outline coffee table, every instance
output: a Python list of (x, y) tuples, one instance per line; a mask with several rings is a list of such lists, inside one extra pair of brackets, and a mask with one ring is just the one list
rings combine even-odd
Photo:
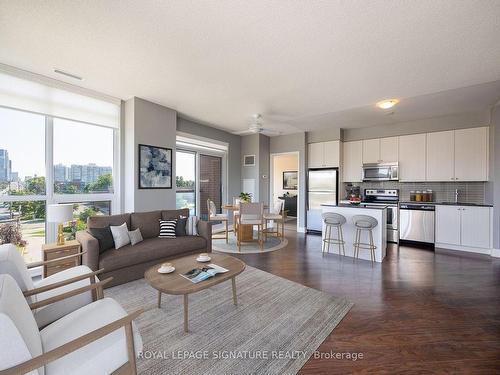
[[(157, 271), (161, 264), (158, 264), (146, 270), (144, 278), (154, 289), (158, 290), (158, 308), (161, 308), (161, 299), (162, 293), (172, 295), (183, 295), (184, 299), (184, 331), (188, 333), (188, 295), (211, 287), (231, 279), (232, 285), (233, 302), (235, 306), (237, 305), (236, 282), (236, 276), (243, 272), (246, 266), (244, 262), (234, 257), (222, 254), (210, 253), (211, 261), (202, 263), (195, 260), (198, 255), (191, 255), (171, 260), (170, 262), (175, 267), (175, 271), (169, 274), (161, 274)], [(181, 275), (189, 271), (194, 268), (202, 267), (211, 263), (222, 267), (228, 269), (228, 272), (217, 274), (213, 277), (195, 284)]]

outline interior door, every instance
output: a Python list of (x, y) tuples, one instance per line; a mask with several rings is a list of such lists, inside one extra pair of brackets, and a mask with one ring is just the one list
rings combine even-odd
[(199, 182), (200, 202), (200, 216), (202, 220), (208, 220), (208, 211), (207, 200), (210, 199), (214, 202), (217, 208), (217, 212), (221, 214), (222, 198), (222, 157), (217, 156), (200, 154), (199, 159), (200, 178)]

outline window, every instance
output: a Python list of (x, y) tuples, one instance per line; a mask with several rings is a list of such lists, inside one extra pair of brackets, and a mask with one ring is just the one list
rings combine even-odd
[[(60, 119), (54, 119), (54, 139), (53, 143), (54, 153), (54, 194), (62, 194), (103, 193), (113, 193), (113, 129)], [(77, 136), (78, 142), (73, 141)]]
[(190, 212), (190, 215), (196, 215), (196, 186), (195, 181), (196, 177), (196, 153), (189, 151), (182, 151), (178, 150), (176, 153), (176, 208), (180, 209), (183, 208), (189, 208)]
[(0, 170), (0, 243), (14, 243), (28, 264), (40, 260), (42, 244), (55, 242), (57, 229), (55, 223), (46, 223), (46, 208), (48, 204), (74, 203), (74, 219), (64, 230), (68, 239), (74, 238), (76, 231), (85, 228), (87, 217), (91, 215), (107, 215), (120, 211), (117, 189), (112, 182), (117, 181), (119, 145), (120, 103), (109, 98), (97, 99), (95, 95), (86, 96), (58, 88), (58, 82), (48, 80), (47, 85), (17, 77), (0, 72)]

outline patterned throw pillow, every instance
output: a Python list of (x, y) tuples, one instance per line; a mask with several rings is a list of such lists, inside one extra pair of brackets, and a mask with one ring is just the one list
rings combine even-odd
[(198, 218), (197, 216), (190, 216), (187, 218), (186, 227), (186, 234), (189, 236), (197, 236), (198, 234), (197, 228)]
[(160, 232), (159, 237), (162, 238), (176, 238), (176, 227), (177, 219), (173, 219), (175, 220), (160, 220)]

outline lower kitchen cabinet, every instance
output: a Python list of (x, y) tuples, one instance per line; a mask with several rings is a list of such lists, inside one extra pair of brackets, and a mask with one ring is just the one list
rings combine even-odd
[(436, 247), (483, 253), (488, 253), (492, 246), (492, 208), (488, 207), (464, 206), (456, 206), (436, 205)]

